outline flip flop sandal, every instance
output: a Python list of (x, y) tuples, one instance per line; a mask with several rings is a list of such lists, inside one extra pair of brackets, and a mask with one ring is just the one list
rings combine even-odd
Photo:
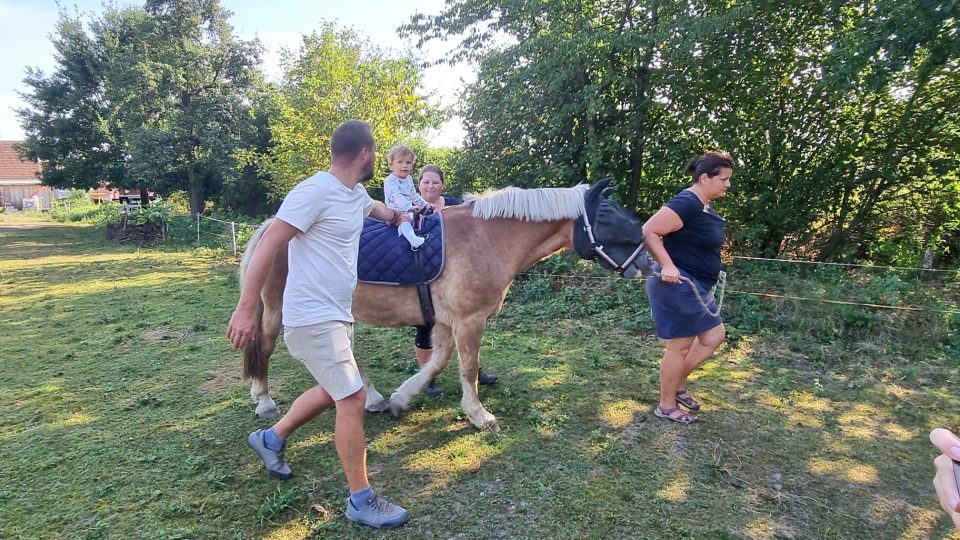
[(690, 424), (698, 421), (698, 417), (694, 415), (676, 407), (664, 409), (658, 406), (654, 411), (654, 416), (683, 424)]
[(699, 402), (690, 395), (687, 390), (676, 391), (676, 401), (688, 409), (692, 411), (698, 411), (701, 407)]

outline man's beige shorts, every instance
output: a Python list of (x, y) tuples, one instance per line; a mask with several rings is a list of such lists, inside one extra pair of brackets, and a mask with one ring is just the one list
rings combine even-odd
[(308, 326), (298, 327), (285, 327), (284, 338), (289, 353), (295, 358), (303, 362), (321, 387), (329, 393), (334, 400), (341, 400), (354, 394), (364, 386), (353, 353), (353, 324), (340, 321), (329, 321)]

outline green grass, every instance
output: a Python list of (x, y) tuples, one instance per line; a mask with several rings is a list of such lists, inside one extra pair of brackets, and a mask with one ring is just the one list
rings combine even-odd
[[(933, 450), (925, 436), (934, 426), (959, 426), (957, 317), (952, 315), (890, 313), (728, 294), (725, 309), (731, 341), (695, 378), (692, 389), (704, 404), (700, 425), (678, 426), (652, 417), (661, 344), (653, 337), (640, 283), (595, 278), (591, 269), (564, 257), (547, 261), (520, 278), (484, 338), (483, 366), (501, 377), (497, 386), (481, 389), (481, 399), (503, 426), (502, 434), (477, 433), (462, 414), (454, 369), (439, 377), (448, 394), (439, 399), (417, 398), (411, 411), (399, 421), (385, 415), (367, 416), (371, 478), (375, 488), (412, 511), (412, 522), (397, 531), (374, 532), (348, 523), (341, 513), (347, 489), (333, 447), (332, 414), (323, 415), (296, 434), (287, 453), (296, 476), (286, 483), (268, 477), (245, 445), (245, 433), (271, 423), (253, 416), (247, 385), (240, 380), (240, 358), (222, 335), (237, 298), (236, 258), (222, 251), (169, 246), (146, 250), (106, 244), (102, 231), (80, 224), (59, 224), (23, 215), (0, 217), (0, 384), (0, 538), (952, 538), (931, 490)], [(956, 290), (855, 274), (793, 275), (776, 270), (736, 266), (730, 288), (813, 293), (956, 308)], [(388, 394), (412, 372), (412, 331), (359, 327), (356, 352), (381, 391)], [(271, 371), (271, 390), (282, 409), (312, 382), (307, 372), (280, 347)], [(576, 279), (541, 277), (536, 272), (582, 275)]]

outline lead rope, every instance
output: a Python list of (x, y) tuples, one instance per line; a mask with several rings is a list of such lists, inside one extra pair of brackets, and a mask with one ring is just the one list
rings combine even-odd
[[(697, 299), (704, 311), (712, 317), (719, 317), (722, 307), (724, 296), (727, 275), (725, 271), (720, 271), (717, 282), (711, 289), (708, 294), (714, 297), (718, 284), (720, 288), (719, 300), (717, 302), (717, 307), (716, 311), (711, 310), (701, 296), (695, 283), (687, 277), (681, 275), (680, 280), (688, 284), (694, 292)], [(660, 272), (654, 272), (652, 275), (660, 278)]]

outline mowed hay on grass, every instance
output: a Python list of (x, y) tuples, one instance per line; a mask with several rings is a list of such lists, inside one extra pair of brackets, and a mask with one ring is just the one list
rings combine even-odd
[[(347, 494), (333, 445), (333, 414), (324, 414), (292, 438), (287, 454), (296, 476), (285, 483), (269, 478), (245, 445), (245, 433), (271, 423), (254, 417), (247, 387), (239, 378), (240, 356), (222, 335), (238, 294), (233, 254), (166, 246), (144, 249), (107, 244), (102, 230), (4, 214), (0, 220), (0, 387), (9, 398), (0, 403), (2, 454), (0, 473), (0, 537), (8, 538), (598, 538), (956, 538), (938, 509), (930, 483), (934, 453), (925, 436), (935, 425), (957, 426), (957, 358), (942, 347), (897, 343), (896, 336), (877, 335), (887, 356), (874, 358), (862, 342), (814, 343), (809, 351), (786, 330), (733, 331), (731, 342), (697, 375), (691, 387), (704, 404), (700, 425), (680, 426), (653, 418), (660, 344), (651, 334), (639, 285), (611, 281), (552, 284), (529, 278), (519, 282), (485, 336), (482, 365), (500, 376), (498, 385), (480, 390), (485, 404), (501, 420), (502, 434), (476, 433), (462, 414), (454, 365), (439, 378), (447, 393), (441, 399), (418, 398), (412, 411), (397, 421), (386, 415), (368, 415), (369, 464), (373, 486), (412, 512), (412, 522), (395, 532), (377, 533), (349, 524), (340, 512)], [(412, 372), (412, 331), (359, 327), (356, 353), (381, 391), (388, 394)], [(272, 390), (282, 409), (313, 381), (281, 345), (271, 367)], [(734, 325), (739, 323), (736, 301), (728, 297)], [(833, 363), (810, 359), (843, 358)]]

